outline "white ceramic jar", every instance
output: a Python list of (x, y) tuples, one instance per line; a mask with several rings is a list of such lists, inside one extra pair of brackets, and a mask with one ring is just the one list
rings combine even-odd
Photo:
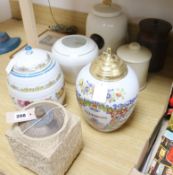
[(67, 82), (75, 84), (76, 78), (81, 68), (90, 62), (98, 56), (98, 48), (95, 42), (91, 39), (85, 36), (81, 35), (70, 35), (61, 38), (53, 45), (52, 50), (53, 57), (57, 59), (62, 69), (65, 76), (65, 79)]
[(117, 55), (127, 63), (135, 72), (138, 78), (140, 89), (141, 90), (145, 88), (147, 79), (149, 65), (151, 58), (152, 55), (150, 51), (146, 48), (142, 46), (138, 43), (136, 42), (132, 42), (132, 43), (121, 46), (117, 49)]
[(126, 41), (127, 33), (127, 18), (123, 12), (122, 11), (121, 7), (115, 4), (113, 4), (110, 0), (110, 4), (107, 4), (103, 2), (102, 4), (97, 4), (93, 7), (92, 11), (88, 14), (86, 24), (86, 35), (96, 41), (100, 50), (100, 53), (106, 49), (107, 47), (111, 47), (114, 51), (121, 45)]
[(128, 66), (120, 59), (115, 55), (113, 55), (109, 49), (107, 52), (102, 54), (99, 58), (95, 60), (90, 64), (89, 64), (82, 69), (79, 74), (76, 83), (76, 92), (78, 101), (83, 111), (86, 120), (91, 126), (100, 131), (107, 132), (115, 130), (124, 124), (130, 116), (135, 106), (137, 98), (138, 92), (138, 81), (136, 75), (132, 69)]
[(40, 49), (34, 48), (27, 46), (22, 50), (15, 54), (13, 58), (9, 63), (6, 70), (8, 75), (7, 76), (9, 93), (11, 97), (14, 102), (19, 108), (26, 106), (31, 103), (38, 100), (54, 100), (63, 103), (65, 97), (64, 84), (64, 77), (61, 70), (59, 65), (55, 59), (53, 59), (47, 51)]

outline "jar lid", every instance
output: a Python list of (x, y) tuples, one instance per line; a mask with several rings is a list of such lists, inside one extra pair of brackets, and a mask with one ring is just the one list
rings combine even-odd
[(104, 0), (102, 4), (97, 4), (93, 7), (92, 12), (94, 14), (97, 16), (104, 17), (112, 17), (119, 16), (121, 12), (121, 7), (116, 4), (113, 4), (111, 0), (110, 3), (104, 3)]
[(42, 70), (50, 64), (51, 60), (52, 60), (47, 51), (41, 49), (35, 48), (30, 47), (32, 46), (26, 46), (25, 48), (16, 54), (14, 55), (13, 62), (13, 68), (12, 70), (19, 73), (28, 73), (37, 72)]
[(144, 19), (139, 22), (140, 30), (147, 32), (152, 33), (156, 35), (166, 35), (171, 31), (172, 27), (172, 25), (168, 22), (164, 20), (155, 18), (146, 18), (148, 19)]
[(121, 59), (116, 55), (112, 53), (111, 48), (108, 48), (106, 52), (105, 52), (92, 62), (90, 68), (90, 73), (97, 79), (105, 81), (112, 81), (122, 79), (125, 75), (126, 77), (127, 71), (127, 67), (125, 63), (124, 63), (122, 59)]
[(90, 38), (82, 35), (70, 35), (61, 38), (57, 41), (55, 43), (52, 48), (52, 52), (53, 51), (65, 56), (78, 56), (82, 55), (87, 54), (97, 48), (97, 46), (95, 42)]
[(131, 63), (141, 63), (146, 62), (150, 60), (152, 55), (150, 51), (146, 48), (142, 46), (138, 43), (136, 42), (132, 42), (132, 43), (121, 46), (117, 49), (117, 55), (126, 62)]

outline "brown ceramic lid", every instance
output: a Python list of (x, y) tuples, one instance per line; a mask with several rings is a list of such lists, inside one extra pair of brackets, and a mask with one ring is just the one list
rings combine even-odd
[(172, 28), (172, 27), (170, 23), (164, 20), (155, 18), (149, 18), (141, 20), (139, 24), (140, 28), (140, 30), (148, 33), (152, 33), (156, 35), (167, 35), (170, 31)]

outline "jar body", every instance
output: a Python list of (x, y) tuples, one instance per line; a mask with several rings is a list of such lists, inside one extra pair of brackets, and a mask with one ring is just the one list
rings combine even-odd
[(159, 71), (163, 68), (167, 53), (167, 49), (169, 44), (169, 33), (172, 28), (171, 24), (170, 24), (166, 21), (158, 19), (154, 19), (150, 18), (149, 19), (145, 19), (141, 21), (140, 22), (139, 27), (140, 25), (140, 29), (138, 35), (138, 42), (142, 45), (148, 48), (152, 52), (152, 56), (149, 67), (149, 71), (151, 72), (155, 72)]
[(163, 39), (158, 37), (156, 38), (152, 38), (154, 37), (143, 32), (139, 32), (138, 38), (138, 42), (142, 45), (150, 49), (152, 53), (152, 56), (149, 68), (150, 73), (151, 72), (156, 72), (162, 69), (163, 68), (166, 57), (167, 50), (169, 41), (168, 37), (167, 37)]
[(65, 80), (70, 83), (75, 84), (77, 76), (81, 69), (90, 62), (98, 56), (98, 49), (96, 49), (91, 52), (84, 55), (68, 55), (70, 56), (63, 55), (60, 53), (53, 52), (53, 57), (56, 58), (61, 67), (65, 77)]
[(117, 54), (119, 57), (120, 58), (135, 71), (137, 78), (138, 78), (140, 90), (144, 89), (146, 85), (146, 83), (148, 72), (149, 64), (152, 56), (150, 50), (142, 46), (138, 43), (136, 42), (132, 42), (132, 43), (120, 46), (117, 50)]
[(57, 60), (60, 66), (61, 67), (65, 77), (65, 80), (70, 83), (75, 84), (77, 76), (79, 72), (83, 67), (89, 63), (98, 56), (98, 48), (95, 42), (91, 39), (85, 36), (79, 35), (68, 35), (70, 36), (66, 36), (58, 40), (54, 45), (52, 49), (52, 54), (53, 58)]
[(7, 80), (8, 78), (8, 87), (9, 93), (13, 101), (19, 108), (22, 107), (26, 106), (31, 103), (38, 100), (53, 100), (58, 101), (61, 103), (63, 103), (65, 97), (64, 86), (64, 78), (60, 68), (56, 61), (57, 60), (53, 60), (51, 64), (46, 67), (45, 69), (34, 73), (22, 74), (18, 72), (16, 72), (12, 70), (8, 75)]
[(95, 41), (94, 36), (97, 36), (101, 38), (103, 38), (98, 42), (102, 42), (102, 45), (98, 48), (100, 48), (100, 52), (104, 51), (107, 47), (111, 47), (113, 49), (114, 53), (118, 47), (126, 41), (127, 35), (127, 17), (122, 13), (121, 13), (117, 16), (110, 17), (106, 17), (98, 16), (92, 13), (91, 13), (87, 16), (86, 29), (86, 34), (87, 36), (93, 38)]
[(138, 79), (140, 90), (142, 90), (146, 87), (147, 77), (148, 75), (149, 61), (141, 63), (130, 63), (125, 61), (127, 65), (129, 65), (135, 72)]
[[(138, 92), (138, 81), (134, 72), (129, 66), (128, 69), (128, 74), (122, 79), (115, 81), (104, 81), (98, 80), (92, 76), (89, 70), (90, 65), (88, 65), (82, 69), (78, 76), (76, 84), (76, 92), (78, 101), (82, 108), (84, 112), (86, 121), (94, 128), (100, 131), (109, 132), (117, 129), (125, 123), (130, 116), (135, 106)], [(106, 90), (106, 100), (104, 103), (99, 101), (99, 95), (97, 100), (93, 100), (94, 89), (99, 86), (103, 86)]]

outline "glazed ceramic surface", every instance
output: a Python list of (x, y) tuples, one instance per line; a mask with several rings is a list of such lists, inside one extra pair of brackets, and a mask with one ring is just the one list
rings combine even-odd
[(40, 49), (34, 48), (28, 46), (16, 54), (12, 60), (8, 64), (7, 68), (8, 76), (7, 74), (9, 94), (14, 102), (18, 107), (22, 107), (26, 106), (34, 101), (41, 100), (52, 100), (59, 101), (61, 104), (64, 100), (65, 95), (64, 88), (64, 78), (61, 70), (56, 60), (52, 58), (48, 52)]
[(123, 13), (120, 6), (116, 5), (112, 3), (110, 4), (111, 5), (102, 3), (103, 4), (98, 4), (93, 7), (92, 11), (88, 14), (87, 18), (86, 27), (86, 35), (90, 37), (94, 40), (95, 40), (98, 45), (100, 49), (100, 53), (106, 49), (107, 47), (111, 47), (114, 51), (122, 44), (126, 41), (127, 33), (127, 17)]
[(89, 63), (98, 56), (98, 48), (95, 42), (91, 39), (85, 36), (79, 35), (71, 35), (63, 37), (56, 42), (53, 46), (52, 51), (54, 58), (56, 58), (62, 69), (65, 76), (65, 80), (71, 83), (75, 84), (76, 78), (78, 74), (81, 69), (82, 68)]
[(142, 45), (146, 47), (151, 51), (152, 55), (151, 62), (150, 60), (149, 71), (152, 72), (156, 72), (160, 71), (163, 67), (167, 56), (167, 49), (169, 48), (169, 44), (171, 40), (170, 37), (172, 30), (172, 24), (162, 19), (154, 18), (145, 18), (147, 19), (142, 19), (139, 23), (139, 30), (137, 38), (138, 42)]
[(139, 43), (134, 42), (132, 43), (121, 46), (117, 49), (117, 55), (127, 63), (135, 72), (138, 78), (140, 89), (141, 90), (145, 88), (147, 79), (149, 65), (151, 58), (152, 55), (150, 51), (146, 48), (140, 45)]
[[(120, 67), (124, 67), (122, 72), (116, 77), (107, 77), (107, 79), (100, 74), (95, 77), (92, 71), (93, 63), (84, 67), (80, 72), (77, 79), (76, 86), (76, 92), (78, 101), (81, 107), (84, 112), (86, 121), (93, 127), (97, 130), (107, 132), (115, 130), (125, 123), (130, 116), (135, 106), (137, 98), (138, 90), (138, 81), (136, 76), (134, 72), (130, 67), (125, 65), (124, 63), (120, 64), (118, 63)], [(118, 72), (115, 66), (115, 74)], [(110, 62), (110, 66), (115, 63)], [(98, 70), (95, 66), (93, 70)], [(116, 64), (117, 61), (113, 60)], [(103, 66), (102, 68), (99, 70), (103, 70)], [(105, 75), (109, 73), (107, 72)]]

